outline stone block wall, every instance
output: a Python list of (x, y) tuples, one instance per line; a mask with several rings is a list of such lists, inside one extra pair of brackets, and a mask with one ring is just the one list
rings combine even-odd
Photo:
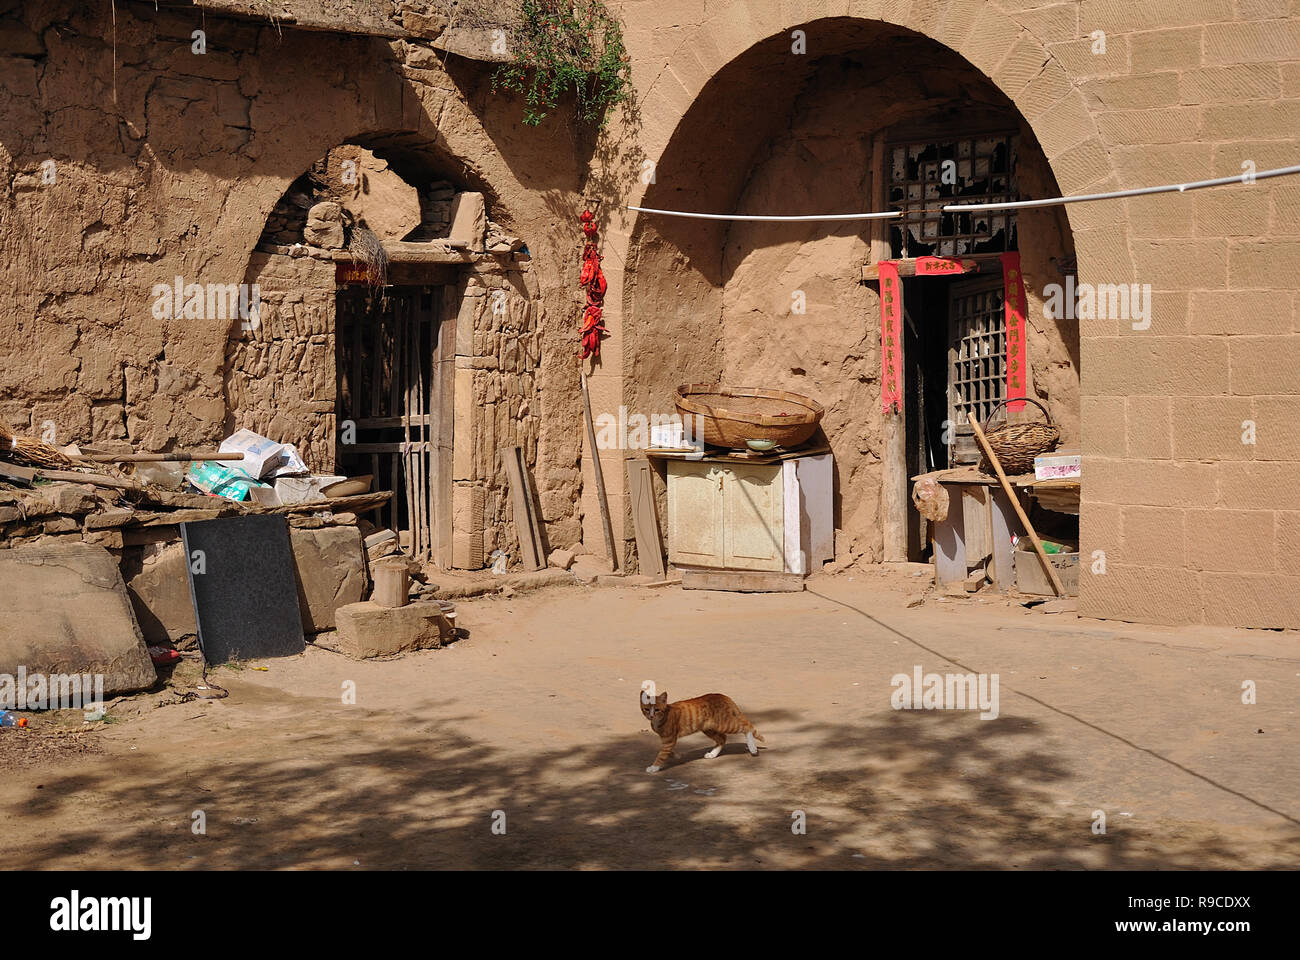
[(460, 300), (456, 343), (453, 475), (456, 505), (453, 540), (453, 563), (467, 568), (489, 561), (494, 550), (504, 550), (513, 566), (521, 557), (514, 524), (509, 485), (500, 456), (500, 449), (519, 445), (536, 483), (541, 422), (541, 401), (538, 378), (541, 356), (543, 305), (532, 283), (528, 262), (505, 258), (506, 263), (480, 262), (463, 276), (458, 289)]
[(335, 262), (307, 255), (298, 258), (255, 251), (251, 258), (245, 282), (258, 284), (261, 300), (259, 323), (234, 327), (226, 352), (225, 390), (227, 405), (227, 433), (243, 426), (278, 442), (293, 443), (313, 473), (330, 473), (334, 470), (336, 417), (335, 334)]

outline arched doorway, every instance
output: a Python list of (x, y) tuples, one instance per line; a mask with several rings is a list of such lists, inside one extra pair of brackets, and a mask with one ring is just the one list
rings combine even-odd
[[(955, 375), (951, 349), (978, 333), (992, 349), (1001, 349), (997, 325), (959, 330), (969, 304), (984, 296), (986, 320), (997, 312), (984, 288), (1001, 278), (996, 256), (1008, 250), (1020, 253), (1028, 298), (1028, 395), (1044, 402), (1061, 428), (1063, 446), (1079, 440), (1079, 331), (1074, 320), (1043, 321), (1043, 290), (1074, 269), (1073, 239), (1060, 208), (1022, 211), (1013, 217), (955, 220), (931, 214), (926, 201), (946, 203), (969, 196), (1023, 198), (1060, 195), (1051, 169), (1030, 125), (996, 84), (952, 50), (919, 33), (882, 22), (839, 18), (806, 25), (803, 54), (789, 32), (759, 42), (724, 66), (703, 86), (666, 145), (639, 206), (704, 212), (802, 215), (905, 208), (910, 227), (895, 230), (865, 222), (765, 223), (688, 220), (641, 214), (633, 226), (624, 291), (625, 401), (632, 410), (670, 409), (676, 384), (711, 380), (789, 390), (814, 397), (828, 408), (823, 425), (835, 456), (837, 556), (871, 560), (921, 558), (925, 551), (907, 494), (907, 477), (969, 456), (968, 448), (939, 440), (952, 416), (946, 401)], [(904, 412), (891, 418), (881, 410), (880, 296), (871, 267), (887, 258), (913, 264), (920, 255), (976, 259), (980, 268), (958, 276), (912, 276), (903, 280), (909, 313)], [(976, 384), (985, 411), (1006, 372), (989, 369)]]
[(227, 428), (246, 427), (279, 441), (295, 443), (315, 474), (371, 475), (373, 488), (394, 493), (387, 505), (364, 518), (377, 529), (393, 529), (413, 556), (447, 567), (480, 569), (495, 548), (509, 544), (509, 484), (498, 450), (519, 447), (525, 466), (536, 465), (539, 428), (540, 297), (526, 245), (490, 219), (499, 205), (495, 194), (431, 142), (408, 133), (354, 138), (330, 151), (290, 185), (272, 211), (247, 268), (246, 282), (260, 288), (260, 323), (232, 329), (226, 355)]

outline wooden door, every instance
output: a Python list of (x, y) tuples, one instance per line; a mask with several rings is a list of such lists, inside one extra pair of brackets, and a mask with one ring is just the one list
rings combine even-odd
[(715, 464), (691, 461), (669, 460), (668, 465), (668, 530), (670, 563), (682, 565), (717, 567), (724, 566), (722, 495), (724, 472)]
[(729, 464), (723, 483), (724, 568), (781, 571), (785, 569), (782, 465), (776, 464)]

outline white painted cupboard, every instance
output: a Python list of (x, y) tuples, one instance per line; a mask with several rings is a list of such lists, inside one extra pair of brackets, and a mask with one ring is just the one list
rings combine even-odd
[(670, 563), (681, 566), (770, 571), (805, 574), (833, 558), (833, 457), (827, 454), (762, 463), (706, 458), (700, 460), (668, 459), (668, 547)]

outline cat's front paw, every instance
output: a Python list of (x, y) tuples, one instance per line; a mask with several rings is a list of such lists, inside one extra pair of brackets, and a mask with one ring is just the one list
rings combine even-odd
[(646, 772), (650, 774), (656, 773), (660, 771), (660, 767), (656, 765), (652, 765), (646, 768)]

